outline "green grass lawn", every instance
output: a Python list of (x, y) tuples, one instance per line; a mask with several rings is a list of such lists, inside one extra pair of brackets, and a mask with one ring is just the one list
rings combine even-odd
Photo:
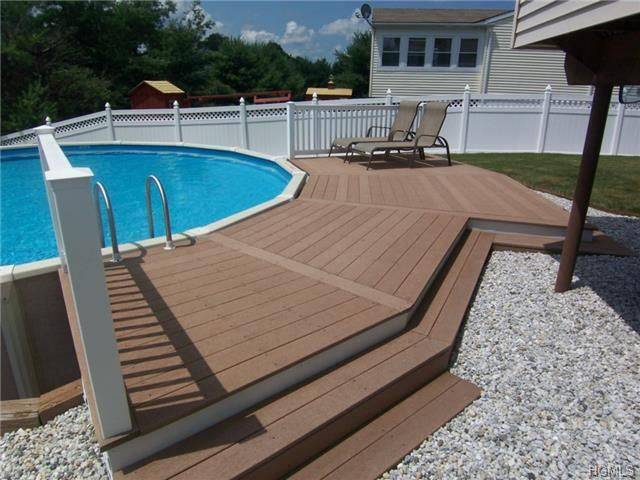
[[(532, 188), (572, 199), (580, 161), (580, 155), (517, 153), (497, 153), (483, 154), (460, 154), (452, 156), (454, 160), (505, 174)], [(640, 157), (600, 156), (597, 173), (591, 199), (591, 206), (614, 212), (636, 215), (640, 215)]]

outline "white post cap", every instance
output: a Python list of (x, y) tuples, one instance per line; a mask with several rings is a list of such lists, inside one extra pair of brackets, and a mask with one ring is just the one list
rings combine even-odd
[(174, 100), (173, 105), (174, 108), (179, 108), (179, 104), (177, 100)]
[(244, 105), (245, 104), (245, 100), (244, 97), (240, 97), (239, 101), (240, 105)]
[(49, 134), (54, 134), (55, 130), (56, 129), (52, 126), (48, 125), (42, 125), (44, 126), (40, 126), (33, 129), (37, 136)]
[(464, 90), (466, 91), (464, 92), (468, 92), (470, 91), (470, 87), (469, 84), (466, 84)]
[(314, 100), (318, 100), (317, 99), (318, 96), (316, 91), (314, 91), (312, 95), (312, 97)]
[(46, 126), (47, 125), (51, 125), (51, 119), (48, 115), (45, 119)]
[(548, 92), (552, 91), (552, 88), (550, 84), (548, 84), (545, 89), (546, 92)]
[(392, 93), (391, 89), (389, 87), (386, 91), (386, 95), (391, 95)]
[(104, 106), (106, 110), (107, 109), (110, 109), (111, 107), (110, 103), (108, 102), (106, 102)]

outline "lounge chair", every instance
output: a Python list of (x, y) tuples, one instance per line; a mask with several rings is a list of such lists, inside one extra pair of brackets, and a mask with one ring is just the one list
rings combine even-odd
[[(417, 114), (417, 109), (421, 102), (420, 100), (401, 101), (398, 110), (391, 127), (387, 127), (374, 125), (369, 128), (365, 137), (352, 137), (338, 138), (333, 141), (330, 150), (329, 157), (334, 150), (346, 151), (345, 161), (348, 161), (352, 146), (359, 143), (394, 141), (402, 141), (406, 139), (410, 133), (413, 122)], [(377, 130), (383, 131), (387, 130), (390, 132), (385, 136), (372, 136), (372, 133)]]
[[(449, 103), (445, 102), (430, 101), (423, 103), (423, 114), (422, 119), (413, 137), (407, 139), (402, 141), (363, 142), (352, 145), (350, 150), (369, 155), (369, 159), (367, 165), (367, 170), (369, 169), (375, 152), (384, 151), (386, 159), (391, 151), (411, 151), (419, 154), (421, 159), (424, 159), (424, 148), (431, 148), (442, 147), (446, 149), (448, 163), (451, 167), (451, 161), (449, 145), (445, 138), (439, 135), (441, 129), (445, 119)], [(413, 166), (413, 157), (410, 161), (410, 166)]]

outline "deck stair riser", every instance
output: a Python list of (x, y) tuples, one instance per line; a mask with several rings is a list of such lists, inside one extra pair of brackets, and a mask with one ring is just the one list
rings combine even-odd
[[(407, 424), (419, 425), (408, 433), (411, 448), (471, 402), (479, 393), (477, 388), (446, 373), (454, 341), (490, 250), (493, 235), (472, 231), (454, 251), (406, 329), (402, 333), (306, 383), (237, 416), (226, 420), (158, 453), (142, 462), (118, 472), (116, 479), (183, 479), (206, 478), (235, 479), (273, 479), (296, 473), (296, 478), (307, 478), (305, 472), (322, 470), (308, 467), (319, 462), (332, 466), (330, 470), (351, 467), (348, 456), (365, 455), (386, 439), (386, 433), (407, 431)], [(353, 454), (353, 448), (343, 449), (342, 442), (353, 443), (358, 436), (369, 439), (361, 442), (363, 448)], [(395, 461), (403, 453), (396, 448), (380, 458), (383, 465)], [(322, 457), (332, 451), (332, 464)], [(378, 472), (381, 463), (377, 462), (369, 470)], [(369, 432), (379, 424), (384, 426), (376, 433)], [(401, 448), (409, 448), (406, 443), (400, 442)]]

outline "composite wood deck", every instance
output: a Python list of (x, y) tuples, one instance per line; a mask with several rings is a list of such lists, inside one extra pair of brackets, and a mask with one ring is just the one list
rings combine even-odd
[[(509, 178), (477, 168), (457, 165), (447, 168), (441, 160), (431, 160), (409, 170), (404, 163), (377, 164), (368, 172), (361, 163), (343, 164), (341, 158), (319, 158), (294, 161), (310, 175), (298, 199), (206, 236), (179, 242), (175, 251), (167, 252), (158, 247), (126, 254), (121, 265), (104, 265), (121, 365), (135, 429), (118, 439), (101, 439), (105, 450), (151, 432), (264, 381), (401, 316), (420, 319), (395, 343), (424, 341), (422, 355), (413, 359), (431, 373), (419, 381), (443, 373), (456, 335), (493, 242), (520, 248), (542, 248), (558, 239), (539, 240), (530, 236), (468, 232), (472, 219), (564, 227), (568, 213)], [(191, 461), (203, 447), (190, 441), (181, 442), (169, 456), (182, 465), (174, 474), (187, 479)], [(128, 478), (174, 478), (170, 475), (147, 476), (169, 462), (164, 459), (124, 474)], [(216, 443), (207, 468), (217, 472), (219, 447)], [(606, 242), (597, 251), (611, 254), (616, 245)], [(435, 290), (431, 288), (445, 266), (447, 275)], [(256, 424), (249, 421), (239, 432), (255, 432)], [(414, 311), (426, 295), (426, 312)], [(333, 422), (337, 413), (329, 410), (325, 422)], [(404, 394), (421, 386), (410, 382)], [(475, 390), (463, 384), (464, 396)], [(208, 444), (210, 437), (199, 435), (199, 439)], [(428, 395), (417, 404), (430, 403)], [(224, 441), (240, 441), (233, 436)]]

